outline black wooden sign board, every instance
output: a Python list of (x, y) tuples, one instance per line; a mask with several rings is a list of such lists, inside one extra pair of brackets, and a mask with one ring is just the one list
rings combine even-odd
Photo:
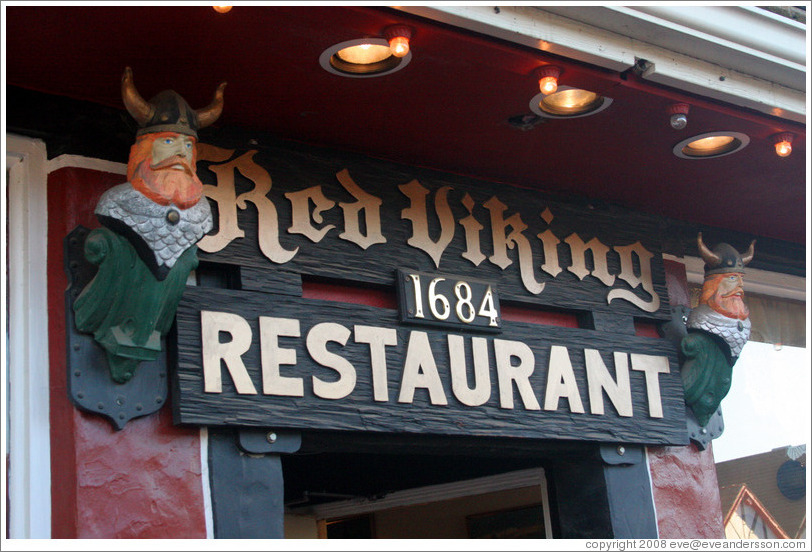
[(365, 284), (395, 286), (396, 269), (455, 274), (492, 283), (503, 302), (632, 316), (664, 321), (670, 319), (661, 249), (662, 219), (609, 205), (554, 200), (537, 191), (372, 159), (359, 155), (310, 147), (283, 145), (255, 150), (227, 150), (201, 144), (197, 171), (215, 213), (215, 229), (199, 243), (201, 259), (263, 271), (282, 269), (304, 275)]
[(501, 334), (434, 329), (401, 324), (396, 310), (242, 290), (188, 288), (177, 312), (177, 369), (174, 374), (175, 416), (177, 423), (211, 425), (507, 437), (678, 445), (687, 444), (684, 405), (675, 349), (665, 340), (606, 332), (503, 321)]

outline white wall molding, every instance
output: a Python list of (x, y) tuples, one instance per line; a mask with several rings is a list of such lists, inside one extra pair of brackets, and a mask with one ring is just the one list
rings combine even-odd
[(659, 523), (657, 522), (659, 519), (657, 513), (657, 502), (654, 495), (654, 485), (652, 477), (652, 470), (650, 460), (650, 452), (649, 447), (643, 447), (645, 460), (646, 464), (646, 468), (651, 496), (651, 501), (654, 512), (654, 518), (657, 531), (657, 538), (660, 538)]
[(84, 156), (64, 154), (47, 162), (47, 172), (48, 174), (65, 167), (90, 169), (108, 173), (126, 175), (127, 171), (127, 165), (123, 163), (112, 162), (100, 159), (84, 157)]
[(2, 248), (8, 247), (8, 351), (8, 374), (11, 396), (2, 400), (9, 422), (9, 533), (11, 538), (51, 538), (51, 492), (49, 401), (49, 379), (47, 285), (47, 160), (45, 144), (41, 141), (9, 135), (4, 137), (8, 177), (8, 234)]
[(213, 510), (211, 496), (210, 474), (208, 465), (208, 450), (209, 446), (208, 427), (202, 426), (199, 432), (200, 459), (201, 463), (201, 481), (204, 507), (204, 511), (206, 534), (206, 539), (214, 539), (213, 520)]

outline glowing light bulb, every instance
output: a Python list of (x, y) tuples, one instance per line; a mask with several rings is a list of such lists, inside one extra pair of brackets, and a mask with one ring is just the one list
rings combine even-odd
[(391, 54), (395, 57), (402, 58), (409, 54), (410, 48), (410, 41), (413, 31), (409, 26), (397, 24), (386, 28), (384, 32), (384, 36), (389, 43)]
[(541, 92), (547, 96), (555, 93), (558, 89), (558, 79), (561, 73), (561, 69), (555, 66), (547, 65), (538, 68), (539, 87)]
[(213, 9), (219, 13), (225, 13), (229, 12), (232, 8), (232, 6), (222, 5), (215, 5), (214, 7), (213, 5)]
[(383, 61), (391, 56), (390, 48), (384, 44), (378, 44), (365, 43), (357, 45), (351, 46), (338, 51), (335, 55), (344, 62), (359, 65), (372, 65)]
[(404, 36), (396, 36), (389, 39), (390, 48), (393, 56), (401, 58), (405, 56), (409, 53), (410, 48), (409, 43), (409, 39)]
[(788, 157), (792, 151), (792, 143), (794, 138), (794, 134), (789, 132), (783, 132), (774, 136), (774, 145), (776, 154), (781, 157)]
[(558, 87), (558, 81), (556, 77), (550, 76), (541, 78), (539, 82), (540, 90), (543, 94), (548, 95), (553, 93), (557, 91)]
[(792, 150), (791, 142), (785, 140), (779, 142), (775, 144), (775, 150), (777, 155), (781, 157), (786, 157), (790, 155)]

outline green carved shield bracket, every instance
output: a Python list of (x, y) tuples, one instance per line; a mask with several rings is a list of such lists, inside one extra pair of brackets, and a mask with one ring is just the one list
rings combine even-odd
[(681, 372), (686, 403), (694, 413), (700, 426), (706, 426), (724, 398), (730, 390), (733, 364), (724, 352), (724, 347), (718, 343), (715, 337), (705, 332), (697, 330), (689, 332), (682, 340), (681, 351), (685, 359), (681, 367)]
[[(720, 353), (726, 359), (719, 343), (715, 342), (715, 338), (708, 334), (691, 332), (690, 339), (686, 322), (691, 309), (683, 306), (673, 306), (672, 311), (672, 320), (660, 326), (660, 334), (674, 344), (680, 351), (681, 374), (686, 405), (686, 422), (689, 439), (701, 450), (705, 450), (710, 442), (724, 432), (724, 423), (719, 403), (724, 395), (716, 401), (710, 394), (728, 394), (726, 390), (718, 389), (708, 392), (708, 388), (712, 388), (719, 372), (725, 373), (727, 369), (722, 365), (715, 368), (707, 363), (707, 358), (713, 358), (718, 363)], [(683, 349), (683, 343), (687, 349), (687, 353)]]
[(90, 231), (80, 226), (65, 238), (66, 269), (72, 284), (66, 293), (66, 312), (68, 328), (68, 380), (71, 399), (80, 408), (109, 417), (120, 430), (129, 419), (154, 412), (162, 406), (167, 396), (166, 356), (163, 352), (163, 339), (171, 326), (189, 274), (198, 264), (195, 246), (184, 253), (164, 280), (158, 281), (138, 256), (131, 244), (123, 237), (105, 228)]

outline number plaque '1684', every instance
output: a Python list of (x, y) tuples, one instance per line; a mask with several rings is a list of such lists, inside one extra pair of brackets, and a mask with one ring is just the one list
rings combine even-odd
[(501, 331), (501, 318), (498, 294), (494, 286), (488, 282), (457, 276), (420, 272), (398, 269), (398, 284), (400, 317), (402, 322), (489, 331)]

